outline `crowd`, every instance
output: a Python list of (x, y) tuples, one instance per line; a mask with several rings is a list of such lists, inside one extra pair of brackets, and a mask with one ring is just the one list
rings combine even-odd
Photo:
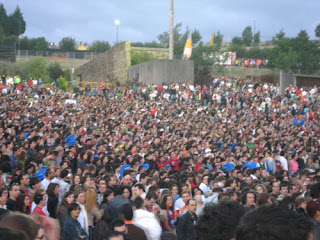
[(211, 84), (202, 86), (191, 83), (179, 83), (108, 89), (104, 84), (97, 89), (81, 91), (75, 87), (73, 93), (59, 90), (56, 86), (47, 89), (37, 82), (24, 81), (1, 84), (0, 105), (0, 239), (87, 239), (92, 240), (113, 239), (156, 239), (283, 239), (294, 240), (320, 239), (320, 191), (319, 104), (320, 96), (318, 87), (299, 89), (291, 85), (281, 94), (277, 85), (256, 83), (248, 79), (240, 79), (218, 76), (213, 78)]

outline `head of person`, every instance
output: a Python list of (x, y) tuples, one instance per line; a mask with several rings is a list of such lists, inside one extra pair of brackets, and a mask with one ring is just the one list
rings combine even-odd
[(106, 183), (103, 183), (99, 184), (99, 189), (98, 189), (101, 195), (102, 194), (103, 195), (107, 190), (107, 184)]
[(18, 183), (21, 187), (25, 188), (29, 185), (30, 181), (30, 180), (27, 174), (22, 174), (18, 176)]
[(78, 191), (80, 192), (75, 192), (74, 197), (75, 197), (75, 201), (81, 204), (84, 204), (86, 200), (86, 193), (83, 191)]
[(135, 184), (133, 188), (133, 192), (135, 196), (141, 196), (145, 191), (145, 190), (143, 185), (138, 183), (139, 184)]
[(46, 195), (44, 194), (38, 194), (34, 196), (33, 200), (35, 203), (37, 205), (42, 208), (42, 207), (46, 205)]
[(173, 199), (172, 195), (168, 194), (166, 194), (162, 196), (160, 204), (160, 208), (163, 209), (167, 210), (168, 209), (173, 210), (173, 204), (174, 206)]
[(77, 219), (80, 213), (81, 208), (80, 207), (78, 203), (77, 203), (74, 202), (70, 204), (68, 208), (68, 213), (73, 219)]
[(123, 180), (122, 185), (127, 186), (132, 186), (132, 179), (130, 175), (127, 175), (123, 177)]
[(112, 227), (112, 229), (114, 232), (118, 232), (123, 234), (127, 234), (128, 232), (128, 230), (123, 220), (119, 219), (114, 219), (116, 220), (112, 221), (111, 225)]
[(145, 207), (145, 201), (140, 197), (138, 197), (134, 199), (134, 204), (137, 210), (138, 209), (144, 209)]
[(259, 195), (263, 193), (268, 193), (268, 191), (266, 187), (264, 187), (266, 186), (262, 184), (258, 184), (255, 186), (255, 190), (258, 194)]
[(186, 204), (189, 199), (191, 199), (191, 193), (188, 191), (182, 191), (181, 193), (181, 197), (182, 201)]
[(0, 240), (30, 240), (30, 239), (26, 233), (20, 230), (16, 230), (1, 226), (0, 229)]
[(40, 178), (35, 177), (31, 177), (30, 179), (30, 183), (29, 184), (30, 188), (34, 189), (35, 190), (40, 188), (41, 183), (39, 179)]
[(192, 215), (196, 212), (197, 206), (197, 202), (196, 200), (191, 198), (191, 199), (188, 200), (186, 204), (187, 206), (188, 212)]
[(48, 185), (47, 192), (48, 196), (53, 195), (58, 196), (60, 192), (60, 188), (59, 184), (55, 183), (51, 183)]
[(257, 198), (257, 205), (260, 207), (266, 205), (272, 204), (272, 202), (268, 193), (264, 192), (260, 194), (259, 194)]
[(311, 232), (313, 227), (312, 224), (308, 218), (289, 209), (288, 208), (278, 207), (274, 205), (269, 205), (267, 206), (263, 206), (247, 212), (241, 220), (238, 227), (236, 235), (237, 240), (257, 239), (280, 240), (311, 240), (312, 236)]
[(196, 227), (197, 235), (199, 239), (225, 240), (231, 240), (235, 235), (236, 229), (239, 223), (241, 218), (245, 212), (245, 208), (239, 203), (235, 201), (229, 200), (221, 200), (218, 204), (210, 206), (205, 208), (203, 212), (199, 219), (198, 224)]
[(16, 199), (14, 210), (15, 211), (22, 212), (23, 214), (28, 207), (29, 209), (30, 204), (30, 200), (28, 196), (25, 194), (19, 194), (17, 198)]
[(127, 203), (123, 205), (122, 204), (121, 211), (122, 215), (124, 219), (124, 220), (129, 221), (131, 221), (133, 218), (133, 210), (131, 204)]
[(38, 233), (39, 228), (40, 228), (38, 224), (36, 224), (34, 220), (30, 217), (29, 216), (17, 213), (10, 213), (1, 217), (0, 222), (0, 226), (2, 227), (6, 227), (12, 230), (24, 232), (29, 238), (31, 240), (35, 240)]
[(307, 202), (306, 210), (307, 210), (309, 216), (319, 222), (320, 222), (320, 198), (316, 198), (318, 199), (314, 199)]
[(146, 196), (145, 202), (145, 206), (150, 209), (151, 208), (154, 206), (155, 206), (157, 199), (157, 195), (153, 192), (148, 192), (148, 194)]
[(283, 196), (287, 196), (288, 194), (288, 184), (286, 183), (281, 183), (280, 188), (280, 194)]
[(111, 233), (107, 239), (110, 240), (125, 240), (124, 236), (125, 235), (119, 232), (114, 232), (112, 233)]
[(107, 203), (108, 203), (113, 199), (115, 195), (114, 196), (114, 191), (113, 191), (109, 189), (104, 193), (102, 204)]
[(122, 197), (126, 199), (131, 199), (132, 195), (131, 187), (127, 185), (122, 185), (121, 188), (123, 189), (122, 193)]
[(253, 207), (251, 206), (255, 205), (257, 197), (256, 198), (256, 193), (252, 191), (247, 191), (249, 192), (244, 193), (241, 200), (243, 205), (245, 205), (249, 207)]
[(273, 182), (272, 183), (272, 193), (276, 195), (279, 194), (280, 188), (280, 181), (275, 181)]
[(9, 197), (14, 200), (19, 196), (20, 192), (20, 188), (18, 184), (13, 184), (9, 186)]
[(61, 208), (63, 207), (68, 208), (70, 204), (74, 202), (75, 198), (74, 197), (74, 193), (71, 191), (67, 191), (69, 192), (66, 192), (61, 201), (57, 212), (59, 217), (59, 213), (60, 214), (62, 209)]

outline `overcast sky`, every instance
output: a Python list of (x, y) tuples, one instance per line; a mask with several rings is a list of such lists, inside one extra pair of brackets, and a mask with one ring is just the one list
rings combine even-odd
[[(90, 43), (96, 40), (109, 41), (112, 45), (116, 39), (116, 28), (114, 23), (115, 19), (120, 19), (119, 32), (119, 41), (129, 40), (133, 42), (148, 42), (156, 39), (159, 34), (169, 30), (170, 22), (170, 6), (171, 0), (0, 0), (4, 5), (8, 15), (13, 12), (18, 4), (28, 25), (24, 36), (33, 37), (44, 37), (50, 42), (58, 42), (64, 37), (72, 37), (79, 41)], [(211, 33), (219, 31), (224, 35), (224, 41), (230, 40), (235, 36), (240, 36), (244, 28), (249, 25), (253, 26), (254, 18), (256, 23), (256, 29), (261, 31), (261, 40), (269, 40), (283, 28), (287, 37), (293, 37), (302, 29), (306, 29), (311, 39), (315, 38), (314, 29), (320, 22), (320, 0), (271, 0), (267, 1), (247, 0), (175, 0), (175, 24), (181, 22), (184, 30), (187, 25), (190, 29), (198, 29), (202, 36), (202, 41), (209, 42)]]

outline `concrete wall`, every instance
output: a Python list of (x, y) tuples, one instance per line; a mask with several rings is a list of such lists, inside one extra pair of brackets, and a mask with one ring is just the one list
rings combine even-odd
[(296, 86), (296, 82), (295, 78), (293, 74), (286, 73), (283, 71), (281, 71), (280, 74), (280, 93), (284, 93), (285, 90), (287, 86), (291, 85)]
[(169, 82), (167, 83), (176, 82), (194, 82), (194, 62), (191, 60), (186, 61), (180, 60), (157, 60), (132, 66), (129, 67), (129, 81), (132, 81), (137, 78), (140, 83), (156, 84), (158, 85), (164, 82)]
[(131, 46), (129, 40), (118, 44), (106, 52), (98, 56), (91, 61), (83, 65), (75, 70), (75, 78), (78, 79), (80, 74), (82, 81), (87, 82), (105, 82), (114, 83), (117, 81), (122, 84), (126, 82), (128, 78), (128, 69), (131, 64)]
[(154, 56), (158, 59), (169, 59), (169, 49), (167, 48), (155, 48), (137, 47), (131, 47), (132, 51), (134, 51), (138, 53), (145, 52), (146, 52), (153, 55)]

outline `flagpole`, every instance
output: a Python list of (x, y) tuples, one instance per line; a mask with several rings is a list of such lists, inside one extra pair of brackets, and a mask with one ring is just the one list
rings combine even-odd
[(170, 23), (170, 32), (169, 49), (169, 59), (172, 60), (173, 60), (174, 50), (174, 0), (171, 0), (171, 6)]

